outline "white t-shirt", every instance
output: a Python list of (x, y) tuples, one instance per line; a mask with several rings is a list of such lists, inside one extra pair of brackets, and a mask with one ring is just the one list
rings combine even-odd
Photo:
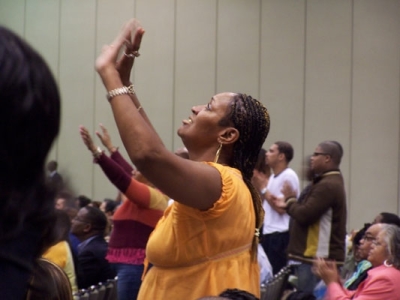
[[(265, 215), (263, 229), (263, 234), (269, 234), (275, 232), (283, 232), (288, 231), (290, 218), (288, 214), (280, 214), (272, 208), (265, 198), (263, 201), (263, 207), (265, 211)], [(281, 192), (284, 182), (289, 182), (296, 192), (298, 198), (299, 194), (299, 180), (297, 175), (291, 168), (287, 168), (276, 176), (274, 174), (270, 176), (267, 187), (267, 190), (273, 195), (277, 197), (282, 197), (283, 195)]]

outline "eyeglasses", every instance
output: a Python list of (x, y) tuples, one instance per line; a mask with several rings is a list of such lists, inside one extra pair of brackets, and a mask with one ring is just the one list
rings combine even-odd
[(375, 239), (371, 242), (376, 246), (382, 246), (383, 244), (379, 242)]
[(311, 155), (314, 157), (321, 155), (331, 155), (328, 153), (319, 152), (315, 152)]
[(78, 222), (85, 223), (90, 223), (90, 222), (83, 220), (78, 217), (74, 217), (76, 218), (73, 218), (73, 220)]
[(373, 242), (375, 241), (375, 238), (371, 236), (367, 235), (365, 235), (361, 238), (366, 241)]

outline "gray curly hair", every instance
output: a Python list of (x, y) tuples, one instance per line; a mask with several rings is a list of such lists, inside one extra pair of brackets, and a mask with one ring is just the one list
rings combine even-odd
[(389, 255), (388, 262), (388, 263), (392, 264), (395, 268), (400, 270), (400, 227), (399, 227), (395, 225), (386, 224), (382, 224), (382, 228), (380, 233), (383, 233), (383, 239), (385, 242), (387, 246), (387, 250)]

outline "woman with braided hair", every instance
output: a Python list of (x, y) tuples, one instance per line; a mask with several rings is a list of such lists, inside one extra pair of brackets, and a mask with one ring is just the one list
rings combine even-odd
[[(270, 123), (267, 109), (258, 101), (244, 94), (224, 93), (214, 95), (207, 104), (194, 106), (189, 117), (183, 121), (178, 133), (189, 153), (189, 159), (184, 159), (167, 150), (148, 119), (130, 83), (129, 76), (134, 59), (136, 59), (144, 31), (133, 19), (127, 23), (112, 44), (104, 47), (96, 62), (96, 69), (103, 81), (123, 143), (132, 161), (141, 172), (164, 193), (176, 201), (167, 209), (151, 235), (146, 248), (147, 259), (153, 266), (144, 276), (138, 299), (196, 299), (207, 295), (218, 294), (227, 289), (237, 288), (259, 296), (259, 268), (257, 262), (258, 235), (263, 219), (263, 213), (260, 196), (251, 183), (252, 174), (260, 150), (268, 133)], [(118, 58), (121, 49), (126, 52)]]

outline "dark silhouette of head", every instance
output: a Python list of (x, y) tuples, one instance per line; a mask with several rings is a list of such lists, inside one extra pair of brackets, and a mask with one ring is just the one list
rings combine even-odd
[(26, 300), (50, 300), (54, 299), (61, 300), (73, 300), (70, 282), (66, 274), (60, 267), (46, 259), (41, 258), (36, 261), (33, 271), (32, 276), (29, 283), (29, 289), (27, 293)]
[(400, 227), (400, 218), (395, 214), (387, 212), (381, 212), (381, 213), (377, 215), (374, 221), (375, 225), (377, 223), (382, 223), (395, 225)]
[(271, 172), (269, 165), (266, 162), (266, 150), (263, 148), (261, 148), (259, 153), (257, 161), (254, 169), (269, 176), (270, 176)]
[(49, 172), (51, 172), (56, 171), (58, 167), (58, 163), (55, 161), (54, 160), (50, 161), (47, 165), (47, 168)]
[(10, 239), (22, 234), (27, 226), (38, 232), (42, 237), (47, 236), (54, 216), (54, 196), (50, 194), (45, 185), (45, 159), (52, 144), (59, 131), (60, 109), (60, 98), (57, 86), (49, 68), (41, 56), (24, 41), (5, 27), (0, 27), (0, 101), (1, 105), (0, 114), (1, 125), (0, 132), (0, 243), (4, 239)]

